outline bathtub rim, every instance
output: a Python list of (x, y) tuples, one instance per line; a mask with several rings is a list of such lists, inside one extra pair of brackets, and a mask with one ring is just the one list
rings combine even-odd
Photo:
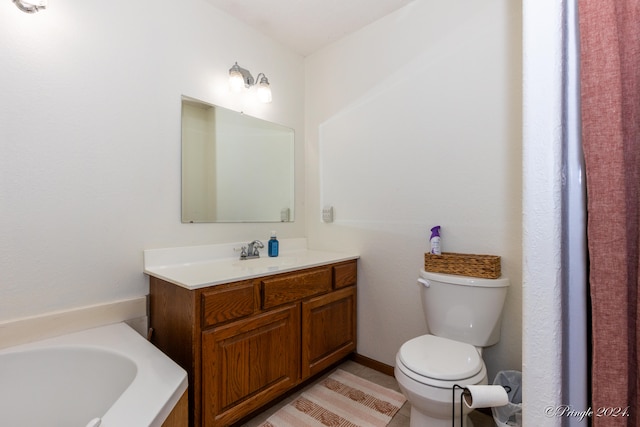
[(1, 349), (0, 355), (39, 349), (62, 347), (79, 347), (96, 349), (118, 354), (133, 361), (137, 369), (135, 378), (102, 417), (101, 427), (113, 427), (122, 425), (122, 420), (126, 420), (128, 425), (160, 427), (169, 415), (187, 389), (188, 383), (187, 372), (123, 321), (42, 340)]

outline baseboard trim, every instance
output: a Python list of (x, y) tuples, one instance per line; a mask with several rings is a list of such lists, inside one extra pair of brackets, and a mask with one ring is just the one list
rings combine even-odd
[(359, 354), (354, 352), (351, 356), (351, 360), (362, 365), (370, 368), (390, 376), (394, 376), (394, 367), (370, 358)]

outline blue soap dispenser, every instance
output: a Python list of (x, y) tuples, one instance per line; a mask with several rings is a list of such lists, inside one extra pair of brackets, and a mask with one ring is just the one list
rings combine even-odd
[(279, 243), (276, 237), (276, 232), (272, 230), (270, 239), (268, 242), (268, 256), (271, 257), (277, 257), (279, 253)]

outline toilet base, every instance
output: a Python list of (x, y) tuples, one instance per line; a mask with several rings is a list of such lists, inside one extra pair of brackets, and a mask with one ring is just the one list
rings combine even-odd
[[(455, 399), (452, 396), (452, 389), (447, 389), (428, 386), (415, 381), (406, 375), (400, 367), (401, 363), (398, 359), (394, 372), (399, 387), (411, 406), (410, 421), (410, 427), (453, 427), (460, 427), (460, 400), (461, 390), (457, 391)], [(472, 411), (467, 407), (463, 407), (462, 410), (464, 414), (463, 427), (473, 427), (473, 424), (467, 415)], [(486, 375), (476, 384), (487, 384)], [(455, 402), (455, 408), (451, 407), (454, 400)], [(452, 416), (454, 419), (452, 424)]]
[[(434, 418), (427, 415), (421, 412), (416, 408), (412, 406), (410, 414), (410, 427), (452, 427), (452, 423), (450, 418), (448, 419)], [(464, 418), (462, 427), (473, 427), (473, 423), (469, 417), (465, 415)], [(458, 415), (454, 421), (453, 427), (460, 427), (460, 420)]]

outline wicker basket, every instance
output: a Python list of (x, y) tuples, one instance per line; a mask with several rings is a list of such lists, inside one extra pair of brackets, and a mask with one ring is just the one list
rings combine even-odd
[(494, 279), (499, 278), (501, 274), (501, 265), (499, 256), (489, 255), (461, 254), (444, 252), (440, 255), (425, 253), (425, 271), (474, 277)]

